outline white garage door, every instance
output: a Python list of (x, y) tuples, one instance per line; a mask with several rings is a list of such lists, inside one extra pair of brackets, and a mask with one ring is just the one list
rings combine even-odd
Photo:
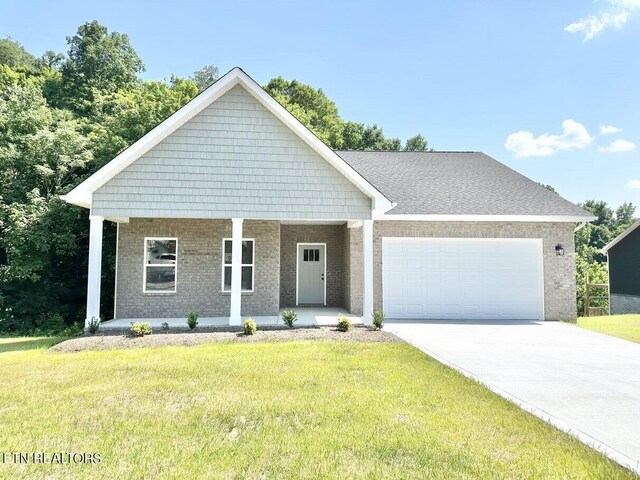
[(383, 238), (383, 310), (386, 318), (425, 319), (465, 319), (480, 320), (543, 319), (543, 288), (542, 239), (469, 239), (417, 238)]

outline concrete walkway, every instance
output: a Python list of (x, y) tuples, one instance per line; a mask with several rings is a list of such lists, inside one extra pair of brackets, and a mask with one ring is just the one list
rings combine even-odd
[(385, 328), (445, 364), (476, 380), (530, 412), (579, 438), (616, 461), (640, 473), (640, 345), (559, 322), (497, 322), (493, 323), (426, 321), (422, 322), (388, 322)]
[[(320, 307), (295, 307), (290, 309), (295, 311), (298, 316), (295, 326), (332, 326), (338, 323), (338, 314), (345, 315), (354, 325), (363, 324), (363, 317), (348, 313), (344, 308)], [(154, 329), (159, 329), (164, 322), (168, 324), (170, 329), (186, 329), (186, 313), (184, 318), (140, 318), (132, 319), (128, 318), (111, 320), (103, 322), (100, 328), (104, 330), (116, 330), (129, 329), (131, 322), (149, 322)], [(199, 317), (198, 322), (199, 327), (218, 328), (224, 328), (229, 326), (229, 317)], [(259, 327), (283, 327), (284, 323), (281, 317), (282, 312), (287, 309), (281, 309), (279, 316), (257, 316), (253, 317)], [(243, 320), (249, 317), (243, 316)]]

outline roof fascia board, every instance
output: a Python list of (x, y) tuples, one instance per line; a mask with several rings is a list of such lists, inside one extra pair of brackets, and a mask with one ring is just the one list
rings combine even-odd
[(636, 229), (640, 226), (640, 220), (637, 220), (631, 225), (623, 232), (614, 239), (611, 242), (601, 249), (601, 252), (606, 253), (614, 246), (624, 239)]
[(391, 214), (389, 215), (383, 215), (374, 219), (377, 221), (452, 221), (478, 222), (564, 222), (571, 223), (593, 221), (596, 217), (586, 216), (555, 216), (533, 215), (439, 215), (435, 214), (431, 215), (427, 214), (401, 214), (395, 215)]

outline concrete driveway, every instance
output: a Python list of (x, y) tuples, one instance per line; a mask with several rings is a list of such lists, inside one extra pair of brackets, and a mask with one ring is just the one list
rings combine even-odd
[(429, 355), (486, 385), (495, 392), (513, 401), (526, 410), (570, 433), (622, 464), (640, 473), (640, 345), (559, 322), (499, 322), (493, 323), (434, 321), (408, 322), (388, 322), (385, 328)]

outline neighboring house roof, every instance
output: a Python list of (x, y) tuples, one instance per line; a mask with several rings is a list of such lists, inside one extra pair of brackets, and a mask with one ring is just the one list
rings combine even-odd
[(397, 205), (383, 216), (388, 219), (461, 220), (503, 219), (517, 221), (564, 221), (581, 222), (595, 220), (593, 215), (558, 195), (485, 154), (478, 152), (412, 152), (390, 151), (336, 151), (339, 155), (357, 171)]
[(610, 242), (610, 243), (603, 247), (601, 251), (604, 253), (608, 252), (611, 248), (620, 242), (639, 227), (640, 227), (640, 220), (637, 220), (624, 231)]
[(92, 193), (102, 186), (203, 110), (237, 85), (241, 85), (265, 107), (361, 191), (373, 200), (373, 212), (379, 214), (393, 207), (391, 202), (379, 191), (368, 182), (281, 105), (239, 67), (235, 67), (196, 97), (133, 144), (62, 198), (69, 203), (90, 208), (92, 203)]

